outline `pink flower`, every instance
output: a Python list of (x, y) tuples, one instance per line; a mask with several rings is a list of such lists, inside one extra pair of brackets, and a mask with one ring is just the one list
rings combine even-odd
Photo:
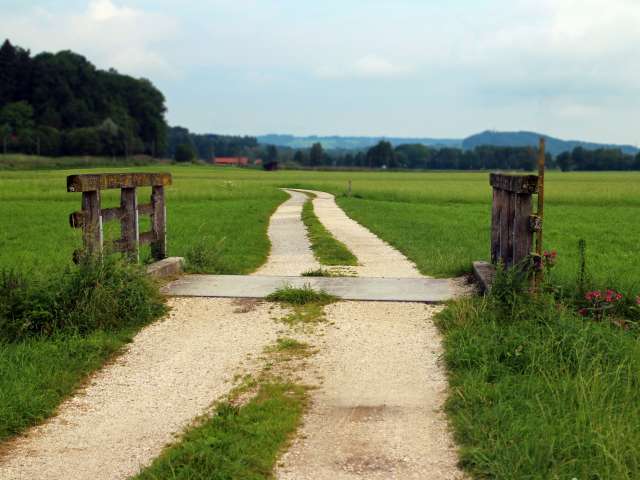
[(640, 305), (640, 294), (636, 299), (636, 303), (639, 307)]
[(601, 292), (597, 290), (593, 291), (591, 291), (586, 293), (585, 295), (585, 299), (589, 301), (597, 300), (601, 298)]
[(586, 317), (588, 314), (588, 309), (586, 308), (581, 308), (578, 312), (581, 316)]

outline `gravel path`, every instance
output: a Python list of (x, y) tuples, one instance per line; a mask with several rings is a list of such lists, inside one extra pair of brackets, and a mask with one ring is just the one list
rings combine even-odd
[[(456, 466), (457, 457), (442, 409), (447, 387), (446, 378), (439, 359), (442, 352), (439, 334), (431, 319), (436, 307), (413, 303), (341, 302), (326, 308), (329, 325), (318, 339), (319, 353), (310, 359), (307, 372), (318, 372), (323, 380), (319, 389), (313, 391), (311, 408), (297, 437), (290, 449), (280, 460), (276, 478), (281, 480), (326, 480), (385, 479), (448, 480), (464, 478)], [(311, 376), (305, 380), (314, 385), (319, 379)]]
[(334, 196), (324, 192), (305, 190), (299, 190), (314, 193), (316, 197), (313, 202), (315, 212), (320, 221), (333, 235), (337, 239), (345, 244), (357, 258), (360, 265), (347, 268), (359, 276), (370, 277), (423, 277), (414, 264), (398, 251), (361, 225), (347, 216), (345, 212), (336, 204)]
[[(83, 390), (60, 406), (59, 415), (3, 446), (4, 455), (0, 459), (0, 479), (95, 480), (126, 479), (151, 462), (170, 441), (231, 388), (231, 377), (244, 365), (248, 354), (255, 356), (276, 339), (282, 326), (271, 319), (285, 314), (271, 304), (250, 302), (240, 307), (237, 301), (222, 299), (184, 298), (171, 300), (172, 312), (167, 318), (143, 329), (117, 360), (97, 373)], [(454, 479), (463, 478), (455, 466), (456, 457), (441, 409), (446, 390), (446, 379), (438, 359), (441, 352), (439, 335), (430, 318), (435, 308), (416, 303), (340, 302), (326, 307), (328, 320), (315, 336), (319, 353), (310, 359), (305, 381), (321, 386), (312, 393), (312, 405), (299, 435), (281, 461), (277, 474), (281, 480), (386, 479)], [(359, 276), (420, 277), (419, 272), (407, 258), (345, 215), (330, 195), (318, 191), (314, 210), (326, 227), (352, 250), (363, 265), (355, 268)], [(267, 263), (255, 273), (261, 275), (295, 275), (320, 267), (314, 258), (300, 216), (306, 195), (289, 190), (291, 196), (273, 215), (268, 232), (273, 247)]]
[(258, 275), (273, 275), (298, 276), (304, 272), (321, 268), (314, 256), (306, 233), (306, 229), (301, 219), (302, 208), (307, 198), (305, 194), (291, 190), (285, 190), (291, 197), (281, 205), (271, 217), (268, 232), (271, 243), (271, 250), (267, 262), (254, 273)]
[(170, 302), (173, 309), (165, 320), (154, 323), (141, 331), (123, 355), (97, 373), (86, 388), (61, 406), (56, 417), (4, 446), (5, 453), (0, 460), (0, 480), (58, 480), (83, 479), (102, 480), (127, 478), (152, 461), (168, 443), (196, 417), (206, 412), (212, 403), (230, 390), (233, 375), (245, 360), (247, 354), (260, 355), (264, 346), (276, 340), (278, 327), (271, 319), (278, 312), (269, 312), (270, 304), (259, 304), (249, 310), (238, 307), (237, 301), (221, 299), (174, 299)]

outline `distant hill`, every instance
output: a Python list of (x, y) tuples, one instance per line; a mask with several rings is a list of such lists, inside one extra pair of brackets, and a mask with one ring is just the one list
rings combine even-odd
[(634, 146), (628, 145), (602, 144), (590, 142), (571, 140), (563, 140), (539, 133), (523, 131), (515, 132), (508, 132), (486, 131), (468, 137), (461, 142), (464, 149), (472, 149), (476, 147), (484, 145), (501, 146), (530, 146), (534, 147), (538, 145), (539, 138), (542, 136), (546, 139), (546, 148), (549, 153), (556, 155), (566, 151), (571, 151), (577, 147), (582, 147), (588, 150), (595, 150), (601, 148), (620, 148), (625, 154), (636, 154), (640, 150)]
[(310, 148), (314, 143), (320, 142), (326, 150), (356, 150), (367, 149), (376, 144), (381, 140), (387, 140), (395, 146), (406, 144), (419, 144), (436, 147), (462, 148), (468, 150), (484, 145), (520, 147), (525, 146), (537, 146), (540, 135), (546, 139), (547, 151), (553, 155), (572, 150), (576, 147), (580, 146), (588, 150), (593, 150), (601, 148), (620, 148), (625, 154), (635, 154), (639, 152), (639, 148), (629, 145), (601, 144), (591, 142), (571, 140), (563, 140), (539, 133), (522, 131), (512, 132), (486, 131), (461, 139), (418, 137), (395, 137), (337, 136), (297, 136), (285, 134), (270, 134), (257, 137), (259, 143), (299, 149)]
[(309, 148), (315, 143), (321, 143), (326, 150), (336, 150), (340, 149), (351, 150), (367, 149), (376, 144), (381, 140), (385, 140), (390, 142), (395, 146), (406, 144), (421, 144), (429, 146), (448, 147), (456, 147), (461, 148), (462, 144), (462, 139), (409, 138), (391, 137), (372, 137), (324, 136), (298, 136), (283, 134), (269, 134), (256, 137), (259, 143), (299, 149), (304, 149)]

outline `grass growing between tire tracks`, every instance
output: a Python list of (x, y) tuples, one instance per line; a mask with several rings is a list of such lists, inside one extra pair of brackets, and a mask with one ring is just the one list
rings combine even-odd
[(333, 266), (341, 265), (350, 266), (354, 266), (358, 265), (358, 261), (354, 254), (341, 242), (336, 239), (322, 224), (319, 220), (314, 211), (312, 197), (305, 202), (302, 211), (302, 220), (306, 227), (313, 252), (317, 259), (322, 265)]
[(219, 405), (210, 419), (186, 433), (183, 439), (173, 447), (168, 448), (152, 465), (134, 478), (140, 480), (172, 479), (209, 480), (248, 479), (257, 480), (273, 478), (272, 471), (279, 454), (299, 425), (306, 403), (306, 391), (304, 387), (289, 383), (267, 383), (260, 386), (257, 395), (246, 404), (238, 407), (226, 402)]
[(637, 400), (640, 386), (640, 343), (637, 329), (626, 331), (610, 324), (586, 320), (568, 309), (549, 301), (532, 303), (520, 298), (506, 311), (489, 298), (459, 300), (439, 315), (437, 323), (444, 335), (445, 359), (449, 371), (450, 393), (446, 408), (460, 448), (462, 465), (477, 478), (512, 479), (553, 479), (628, 480), (640, 478), (640, 457), (636, 446), (640, 443), (640, 405)]

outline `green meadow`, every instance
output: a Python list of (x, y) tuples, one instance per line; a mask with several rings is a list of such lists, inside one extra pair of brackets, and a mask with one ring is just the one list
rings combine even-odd
[[(199, 263), (196, 270), (223, 273), (247, 273), (257, 268), (266, 258), (269, 247), (266, 235), (269, 216), (287, 196), (277, 188), (287, 186), (323, 190), (336, 194), (340, 205), (348, 214), (397, 247), (415, 262), (423, 273), (440, 277), (459, 275), (470, 271), (471, 261), (488, 257), (491, 195), (487, 172), (470, 173), (418, 172), (378, 172), (264, 171), (202, 166), (152, 166), (112, 169), (33, 171), (3, 171), (0, 177), (0, 266), (44, 270), (61, 267), (68, 263), (74, 250), (81, 245), (80, 233), (68, 227), (68, 214), (80, 208), (80, 194), (66, 193), (65, 178), (70, 173), (110, 171), (171, 171), (175, 180), (167, 192), (169, 251), (171, 255), (188, 255), (199, 248), (214, 248), (210, 265)], [(549, 172), (547, 176), (546, 201), (545, 246), (558, 251), (559, 259), (556, 275), (558, 284), (570, 284), (575, 276), (578, 263), (578, 240), (586, 239), (588, 269), (597, 284), (637, 291), (640, 266), (640, 249), (636, 246), (640, 233), (640, 173), (569, 173)], [(104, 207), (118, 204), (118, 191), (108, 191), (103, 196)], [(117, 238), (118, 225), (110, 224), (105, 233), (107, 238)], [(345, 196), (349, 179), (353, 185), (352, 197)], [(139, 197), (143, 202), (149, 192), (140, 188)]]

